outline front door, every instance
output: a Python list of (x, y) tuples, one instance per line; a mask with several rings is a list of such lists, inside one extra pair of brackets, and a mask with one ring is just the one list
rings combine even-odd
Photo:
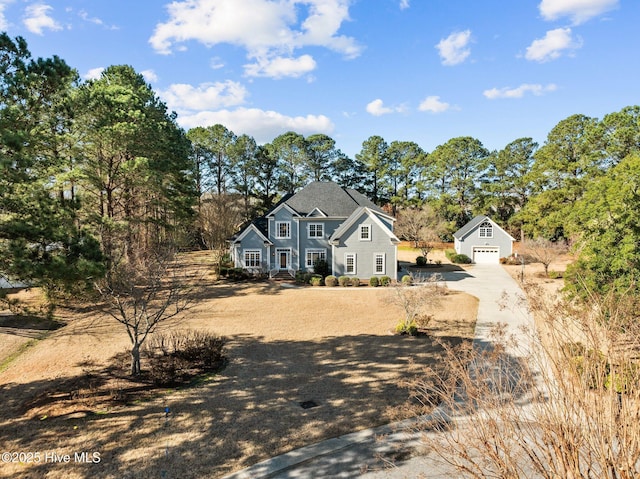
[(287, 248), (287, 250), (277, 250), (278, 265), (279, 269), (284, 270), (290, 269), (290, 252)]

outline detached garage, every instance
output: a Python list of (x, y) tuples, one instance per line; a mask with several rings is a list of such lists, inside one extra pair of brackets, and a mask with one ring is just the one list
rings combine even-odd
[(477, 216), (464, 226), (454, 233), (454, 246), (457, 254), (464, 254), (470, 257), (474, 263), (483, 264), (491, 263), (498, 264), (501, 257), (507, 257), (511, 255), (513, 251), (513, 243), (515, 239), (487, 216), (481, 215)]

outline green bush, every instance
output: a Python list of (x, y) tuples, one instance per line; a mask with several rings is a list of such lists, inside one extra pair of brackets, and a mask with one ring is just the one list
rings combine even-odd
[(421, 267), (426, 266), (427, 264), (427, 259), (423, 256), (418, 256), (416, 259), (416, 266)]
[(323, 260), (317, 260), (314, 262), (313, 269), (314, 273), (320, 275), (324, 278), (330, 274), (330, 267), (327, 261)]
[(454, 263), (459, 264), (471, 264), (472, 262), (471, 258), (464, 254), (456, 254), (451, 257), (451, 261)]
[(418, 332), (418, 327), (415, 321), (411, 321), (408, 325), (404, 320), (400, 320), (397, 324), (395, 328), (396, 334), (404, 334), (413, 336), (417, 336)]
[(379, 278), (374, 276), (369, 279), (369, 286), (374, 287), (378, 287), (379, 285)]
[(452, 257), (456, 255), (456, 251), (453, 249), (448, 249), (446, 250), (445, 251), (445, 256), (451, 261), (452, 261)]
[(313, 286), (321, 286), (323, 283), (323, 279), (321, 275), (313, 275), (310, 279), (309, 283)]
[(359, 278), (354, 276), (354, 277), (351, 278), (350, 281), (351, 286), (356, 286), (354, 287), (360, 286), (360, 280)]
[(336, 276), (332, 275), (328, 275), (325, 279), (325, 285), (329, 287), (334, 287), (338, 285), (338, 279)]
[(340, 286), (345, 287), (350, 285), (350, 278), (347, 276), (341, 276), (338, 278), (338, 282)]
[(413, 278), (409, 275), (405, 275), (401, 278), (401, 282), (406, 285), (414, 284), (413, 283)]
[(296, 272), (296, 276), (295, 278), (296, 282), (304, 284), (310, 284), (311, 279), (314, 275), (313, 273), (309, 272), (302, 271), (298, 271)]
[(548, 273), (548, 277), (552, 279), (558, 279), (563, 277), (561, 272), (550, 270)]
[(391, 278), (388, 276), (382, 276), (381, 278), (380, 276), (379, 282), (380, 286), (388, 286), (391, 282)]

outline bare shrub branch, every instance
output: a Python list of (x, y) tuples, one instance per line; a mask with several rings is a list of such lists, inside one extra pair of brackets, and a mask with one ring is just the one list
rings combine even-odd
[[(425, 435), (426, 445), (444, 462), (455, 468), (462, 477), (487, 478), (594, 478), (629, 479), (640, 476), (640, 389), (639, 344), (640, 328), (634, 308), (635, 298), (613, 304), (612, 298), (593, 295), (589, 304), (581, 307), (570, 302), (544, 295), (540, 289), (528, 290), (531, 308), (546, 325), (541, 335), (529, 334), (530, 345), (519, 349), (503, 331), (495, 331), (494, 348), (447, 350), (448, 373), (428, 369), (413, 385), (412, 394), (420, 404), (437, 405), (442, 416), (449, 420), (448, 426), (442, 433)], [(516, 350), (527, 352), (520, 356)]]
[(396, 328), (396, 332), (401, 333), (417, 334), (417, 327), (426, 328), (431, 318), (431, 314), (436, 307), (441, 303), (442, 296), (446, 295), (446, 288), (440, 284), (435, 276), (432, 276), (436, 279), (429, 279), (426, 283), (413, 285), (399, 282), (394, 283), (390, 286), (390, 290), (387, 299), (388, 303), (398, 306), (403, 310), (404, 316), (399, 322)]

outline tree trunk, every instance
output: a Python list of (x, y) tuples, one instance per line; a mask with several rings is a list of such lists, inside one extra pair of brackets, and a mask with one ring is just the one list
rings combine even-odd
[(131, 376), (137, 376), (141, 373), (140, 362), (140, 345), (135, 343), (131, 350)]

